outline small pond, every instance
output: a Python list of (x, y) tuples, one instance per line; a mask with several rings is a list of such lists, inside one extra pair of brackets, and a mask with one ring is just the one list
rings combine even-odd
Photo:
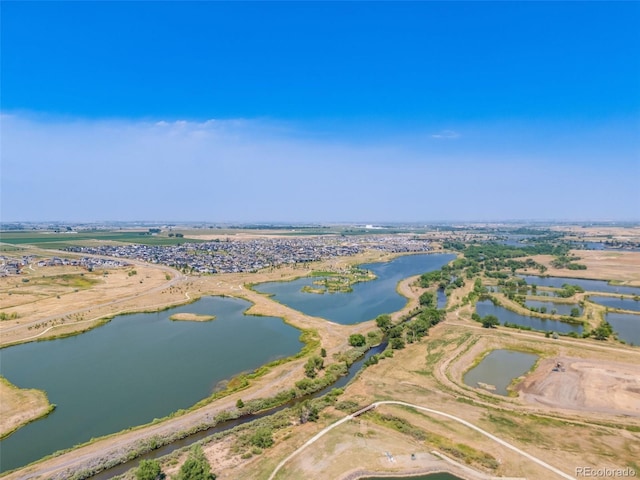
[(640, 345), (640, 315), (621, 313), (610, 312), (605, 315), (606, 321), (610, 323), (617, 334), (619, 339), (624, 341), (629, 344)]
[(447, 296), (444, 290), (445, 289), (438, 289), (437, 292), (437, 309), (443, 309), (446, 307), (447, 301)]
[(538, 309), (543, 308), (547, 309), (545, 313), (551, 314), (554, 309), (558, 315), (563, 315), (570, 316), (572, 308), (577, 308), (582, 316), (582, 309), (576, 304), (569, 304), (553, 302), (548, 302), (533, 300), (526, 300), (525, 305), (528, 307), (533, 307)]
[(640, 312), (640, 301), (628, 298), (613, 297), (605, 296), (589, 296), (588, 300), (598, 304), (606, 307)]
[(575, 332), (581, 335), (583, 328), (581, 325), (575, 325), (557, 320), (540, 318), (521, 315), (511, 311), (503, 307), (494, 305), (490, 300), (478, 301), (476, 307), (476, 312), (482, 317), (489, 315), (495, 315), (499, 320), (501, 325), (505, 322), (513, 323), (518, 325), (530, 327), (535, 330), (545, 331), (552, 331), (560, 333), (564, 333)]
[(508, 350), (494, 350), (482, 359), (480, 363), (465, 374), (463, 380), (466, 385), (476, 388), (486, 386), (486, 389), (500, 395), (508, 395), (507, 388), (515, 378), (522, 376), (530, 370), (538, 359), (538, 355)]
[(640, 287), (635, 287), (614, 285), (604, 281), (573, 278), (532, 276), (520, 275), (528, 284), (534, 284), (538, 286), (561, 288), (563, 284), (577, 285), (581, 287), (586, 291), (589, 291), (635, 295), (640, 295)]
[(436, 473), (416, 476), (392, 477), (384, 476), (386, 477), (366, 477), (359, 480), (463, 480), (458, 477), (448, 473), (440, 472), (442, 473)]

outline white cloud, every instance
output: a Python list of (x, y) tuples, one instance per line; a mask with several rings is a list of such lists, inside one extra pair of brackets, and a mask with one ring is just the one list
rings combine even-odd
[[(611, 211), (619, 218), (631, 218), (631, 200), (638, 197), (629, 175), (620, 176), (621, 169), (611, 168), (603, 172), (598, 161), (575, 170), (575, 164), (538, 154), (527, 144), (526, 156), (505, 152), (504, 143), (485, 139), (508, 137), (503, 128), (482, 136), (482, 143), (456, 142), (445, 146), (440, 142), (424, 142), (424, 134), (369, 138), (323, 135), (298, 129), (295, 125), (261, 119), (150, 121), (57, 119), (2, 113), (2, 186), (0, 190), (1, 220), (125, 220), (144, 219), (234, 221), (338, 221), (342, 220), (399, 221), (488, 218), (527, 218), (571, 217), (578, 212)], [(580, 185), (591, 185), (594, 181), (616, 183), (617, 200), (593, 197)], [(557, 197), (539, 195), (540, 189), (551, 184), (546, 165), (553, 164), (554, 178), (573, 180), (559, 188)], [(433, 138), (458, 138), (457, 132), (443, 131)]]
[(431, 138), (438, 139), (456, 139), (460, 137), (461, 135), (457, 132), (450, 130), (443, 130), (439, 132), (431, 135)]

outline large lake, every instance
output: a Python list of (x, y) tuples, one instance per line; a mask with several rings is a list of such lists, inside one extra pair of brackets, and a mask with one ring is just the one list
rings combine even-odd
[(255, 285), (254, 289), (258, 292), (272, 294), (274, 299), (290, 307), (312, 316), (324, 318), (340, 324), (354, 324), (373, 319), (382, 314), (398, 311), (406, 305), (407, 299), (396, 292), (398, 282), (408, 277), (439, 269), (455, 258), (454, 254), (421, 254), (401, 256), (389, 262), (364, 264), (358, 267), (373, 271), (378, 278), (374, 280), (353, 285), (353, 291), (348, 293), (328, 293), (322, 294), (302, 292), (303, 286), (311, 286), (319, 277), (307, 277), (288, 282), (271, 282)]
[[(2, 375), (17, 386), (44, 390), (57, 408), (47, 417), (27, 425), (0, 442), (0, 470), (4, 471), (22, 466), (60, 449), (68, 448), (90, 439), (149, 422), (183, 408), (188, 408), (212, 393), (219, 382), (245, 371), (250, 371), (273, 360), (295, 354), (301, 349), (300, 332), (278, 318), (243, 315), (251, 304), (243, 299), (206, 297), (192, 303), (161, 312), (118, 316), (106, 325), (77, 336), (62, 339), (24, 344), (0, 350)], [(168, 316), (181, 312), (216, 315), (216, 320), (207, 322), (171, 321)]]

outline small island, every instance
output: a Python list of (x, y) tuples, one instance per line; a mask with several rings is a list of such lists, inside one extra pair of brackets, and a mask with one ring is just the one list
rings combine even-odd
[(313, 282), (313, 286), (311, 285), (304, 286), (301, 290), (302, 292), (319, 294), (340, 292), (343, 293), (348, 293), (353, 291), (352, 285), (362, 282), (373, 280), (377, 277), (370, 271), (353, 267), (345, 270), (335, 271), (317, 271), (310, 274), (315, 277), (324, 277)]
[(177, 313), (170, 316), (169, 318), (174, 321), (190, 321), (201, 322), (212, 321), (217, 317), (214, 315), (205, 315), (190, 313)]

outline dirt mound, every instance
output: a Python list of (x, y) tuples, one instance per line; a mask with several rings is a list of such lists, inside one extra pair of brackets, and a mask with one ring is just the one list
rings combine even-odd
[(640, 417), (640, 370), (637, 365), (622, 363), (563, 357), (565, 358), (546, 359), (540, 363), (537, 369), (517, 386), (521, 398), (528, 402), (559, 408), (604, 413), (616, 415), (630, 415)]

